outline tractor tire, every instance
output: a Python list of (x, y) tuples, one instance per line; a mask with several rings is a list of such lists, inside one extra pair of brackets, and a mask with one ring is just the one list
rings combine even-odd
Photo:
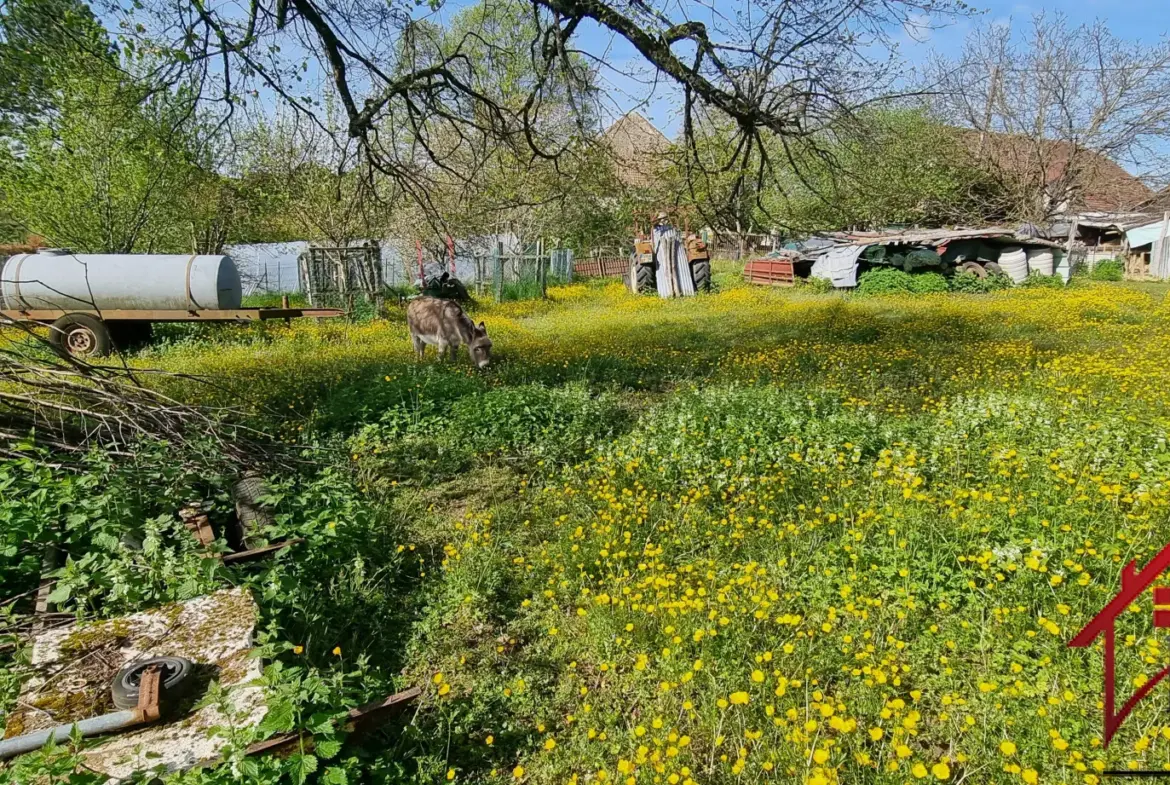
[(249, 539), (260, 536), (268, 529), (276, 524), (276, 520), (268, 505), (260, 500), (270, 491), (262, 474), (249, 472), (234, 484), (231, 490), (236, 512), (236, 521), (228, 527), (227, 538), (233, 550), (244, 550), (251, 546)]
[(709, 292), (711, 289), (711, 264), (709, 259), (700, 259), (692, 262), (691, 269), (694, 288), (695, 292)]
[(631, 289), (638, 294), (652, 294), (657, 292), (657, 287), (655, 270), (652, 266), (643, 264), (634, 264), (632, 271), (633, 280)]
[(63, 356), (71, 356), (78, 359), (83, 359), (103, 357), (111, 353), (112, 341), (109, 329), (102, 320), (88, 314), (73, 313), (65, 315), (54, 321), (50, 329), (49, 342), (56, 351)]

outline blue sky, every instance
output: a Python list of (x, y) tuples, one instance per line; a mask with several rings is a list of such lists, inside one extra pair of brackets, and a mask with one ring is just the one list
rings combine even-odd
[[(1120, 39), (1153, 43), (1170, 33), (1170, 0), (1051, 0), (1043, 3), (1029, 4), (1000, 0), (975, 0), (971, 4), (979, 13), (969, 18), (956, 20), (940, 28), (901, 33), (898, 37), (900, 50), (910, 64), (923, 63), (933, 49), (943, 53), (958, 53), (968, 31), (974, 26), (991, 22), (1019, 27), (1026, 25), (1034, 14), (1040, 11), (1063, 13), (1073, 24), (1090, 23), (1103, 19)], [(607, 111), (615, 116), (632, 109), (638, 109), (666, 134), (673, 137), (679, 129), (680, 98), (673, 86), (661, 81), (655, 88), (643, 81), (612, 72), (604, 75), (609, 83)], [(616, 69), (626, 70), (639, 60), (631, 46), (613, 40), (612, 35), (589, 30), (580, 44), (597, 54), (607, 50), (609, 60)]]

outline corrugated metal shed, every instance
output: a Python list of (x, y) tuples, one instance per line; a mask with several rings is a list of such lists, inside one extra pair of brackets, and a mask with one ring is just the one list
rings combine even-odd
[(909, 245), (928, 247), (937, 247), (947, 245), (954, 241), (970, 239), (991, 239), (1020, 244), (1060, 248), (1062, 244), (1038, 238), (1018, 236), (1013, 229), (1002, 227), (990, 227), (977, 229), (943, 229), (915, 230), (894, 233), (866, 232), (847, 233), (836, 235), (844, 245), (876, 246)]
[(1154, 222), (1132, 228), (1125, 232), (1128, 244), (1131, 249), (1146, 245), (1152, 244), (1159, 238), (1163, 222), (1160, 220)]

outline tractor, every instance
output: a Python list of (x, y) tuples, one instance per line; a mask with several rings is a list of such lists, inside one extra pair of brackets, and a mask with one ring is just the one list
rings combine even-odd
[[(627, 283), (633, 294), (660, 293), (664, 296), (682, 296), (690, 294), (686, 289), (693, 288), (694, 293), (711, 291), (711, 263), (707, 245), (701, 237), (685, 228), (681, 233), (671, 224), (666, 212), (659, 212), (649, 223), (649, 231), (639, 232), (635, 237)], [(663, 243), (674, 243), (674, 254), (677, 259), (680, 248), (685, 254), (690, 275), (690, 287), (669, 269), (663, 269), (658, 257), (666, 255), (669, 249), (662, 248)], [(667, 292), (660, 292), (658, 285), (658, 275), (664, 275), (668, 283)]]

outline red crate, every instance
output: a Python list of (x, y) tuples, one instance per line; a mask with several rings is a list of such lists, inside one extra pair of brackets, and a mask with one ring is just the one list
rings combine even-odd
[(743, 274), (746, 281), (753, 284), (779, 286), (793, 286), (795, 282), (795, 275), (793, 261), (785, 259), (757, 259), (746, 262)]

